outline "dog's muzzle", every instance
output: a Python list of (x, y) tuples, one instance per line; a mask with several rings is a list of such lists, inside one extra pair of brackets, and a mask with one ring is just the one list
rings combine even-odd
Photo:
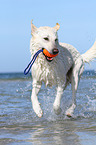
[(44, 56), (45, 56), (47, 61), (51, 62), (53, 59), (53, 57), (56, 57), (58, 55), (59, 51), (57, 48), (54, 48), (52, 51), (53, 54), (49, 53), (45, 48), (42, 48)]

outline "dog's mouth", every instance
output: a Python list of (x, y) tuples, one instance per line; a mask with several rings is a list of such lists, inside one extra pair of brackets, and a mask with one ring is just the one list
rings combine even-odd
[(43, 53), (43, 54), (48, 62), (49, 62), (53, 61), (53, 57), (49, 57)]
[(51, 57), (45, 56), (47, 61), (51, 62), (52, 60), (53, 62), (53, 58)]
[(54, 49), (53, 52), (53, 54), (49, 53), (45, 48), (42, 48), (43, 52), (43, 54), (48, 62), (49, 62), (53, 61), (53, 57), (56, 57), (58, 55), (59, 51), (58, 49)]

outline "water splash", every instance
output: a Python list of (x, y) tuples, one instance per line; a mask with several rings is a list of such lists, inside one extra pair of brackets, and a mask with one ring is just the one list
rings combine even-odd
[(87, 95), (88, 101), (88, 106), (89, 106), (88, 110), (91, 111), (96, 111), (96, 99), (90, 99), (89, 95), (88, 97)]

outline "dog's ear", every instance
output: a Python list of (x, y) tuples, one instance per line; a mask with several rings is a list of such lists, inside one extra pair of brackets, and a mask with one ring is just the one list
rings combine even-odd
[(33, 35), (37, 28), (32, 22), (34, 20), (31, 20), (31, 35)]
[(60, 26), (57, 22), (55, 27), (53, 27), (57, 32), (59, 30)]

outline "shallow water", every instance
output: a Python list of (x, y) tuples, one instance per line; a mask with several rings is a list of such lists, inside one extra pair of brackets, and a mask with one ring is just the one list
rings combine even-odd
[(46, 145), (44, 144), (53, 145), (95, 145), (96, 143), (96, 72), (94, 71), (86, 71), (81, 79), (77, 93), (77, 106), (74, 113), (73, 118), (69, 118), (65, 116), (65, 112), (66, 110), (70, 105), (72, 101), (71, 100), (71, 94), (72, 94), (71, 90), (71, 86), (68, 86), (64, 93), (62, 98), (61, 105), (62, 111), (60, 115), (56, 115), (53, 110), (52, 106), (55, 98), (55, 87), (51, 88), (45, 88), (43, 84), (40, 92), (38, 96), (43, 110), (43, 116), (42, 118), (38, 118), (35, 114), (31, 106), (31, 102), (30, 98), (31, 94), (31, 79), (30, 74), (26, 77), (21, 73), (12, 73), (0, 74), (0, 145), (7, 145), (5, 144), (12, 145)]

